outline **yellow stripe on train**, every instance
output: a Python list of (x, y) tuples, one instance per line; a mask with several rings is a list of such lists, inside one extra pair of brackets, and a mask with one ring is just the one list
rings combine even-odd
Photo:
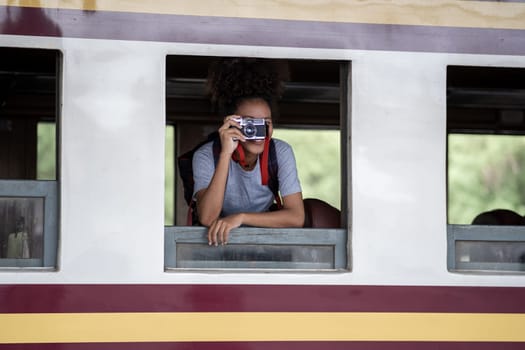
[(421, 313), (303, 312), (235, 312), (229, 313), (210, 312), (206, 313), (50, 313), (0, 314), (0, 343), (65, 343), (88, 342), (151, 342), (210, 341), (436, 341), (525, 342), (525, 314), (449, 313)]
[(150, 1), (106, 0), (0, 0), (0, 5), (6, 5), (28, 7), (57, 8), (96, 11), (111, 11), (190, 15), (247, 18), (295, 20), (385, 24), (418, 25), (486, 28), (525, 29), (525, 4), (513, 2), (442, 0), (427, 1), (415, 0), (383, 0), (369, 1), (355, 0), (293, 1), (271, 0), (224, 0), (204, 1), (188, 0), (184, 1), (162, 0)]

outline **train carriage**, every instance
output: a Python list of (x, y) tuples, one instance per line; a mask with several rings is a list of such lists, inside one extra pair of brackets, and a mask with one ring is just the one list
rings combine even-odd
[[(522, 212), (504, 222), (464, 222), (449, 215), (454, 204), (468, 217), (474, 217), (474, 210), (457, 198), (450, 168), (458, 135), (511, 136), (519, 145), (525, 133), (525, 4), (520, 1), (252, 1), (58, 1), (0, 0), (0, 349), (464, 349), (525, 349), (525, 231)], [(217, 127), (217, 118), (202, 89), (210, 62), (219, 57), (252, 57), (272, 60), (290, 69), (276, 122), (277, 132), (300, 131), (311, 162), (329, 161), (321, 177), (336, 177), (337, 189), (329, 213), (337, 212), (336, 223), (326, 223), (328, 213), (312, 211), (312, 227), (289, 229), (237, 228), (226, 247), (208, 247), (204, 227), (186, 225), (187, 210), (175, 164), (176, 158)], [(490, 180), (510, 172), (523, 173), (523, 151), (517, 151)], [(337, 140), (335, 154), (315, 154), (322, 132)], [(525, 193), (517, 184), (510, 192)]]

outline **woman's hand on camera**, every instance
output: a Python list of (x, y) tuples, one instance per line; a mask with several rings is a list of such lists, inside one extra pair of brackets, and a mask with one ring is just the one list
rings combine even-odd
[(221, 141), (221, 153), (226, 153), (230, 155), (234, 152), (237, 147), (239, 141), (245, 141), (245, 138), (240, 129), (240, 126), (238, 122), (233, 119), (240, 117), (236, 116), (232, 116), (225, 117), (223, 125), (219, 129), (219, 133)]
[(220, 244), (222, 245), (227, 244), (228, 239), (230, 231), (235, 228), (240, 227), (242, 223), (242, 214), (235, 214), (226, 217), (217, 219), (209, 226), (208, 231), (208, 241), (209, 245), (214, 245), (216, 246)]

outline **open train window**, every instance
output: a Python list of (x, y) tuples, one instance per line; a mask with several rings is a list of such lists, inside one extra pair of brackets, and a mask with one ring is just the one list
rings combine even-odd
[[(242, 227), (232, 231), (228, 245), (219, 247), (208, 247), (205, 227), (187, 226), (188, 207), (182, 195), (183, 190), (176, 163), (176, 157), (191, 149), (219, 127), (220, 123), (206, 95), (204, 86), (210, 65), (217, 57), (167, 56), (166, 65), (166, 130), (165, 269), (270, 269), (335, 270), (347, 268), (347, 230), (346, 217), (337, 214), (337, 227), (328, 228), (312, 227), (310, 218), (306, 229), (271, 229)], [(274, 116), (274, 137), (282, 139), (289, 143), (294, 150), (304, 198), (315, 198), (342, 212), (347, 213), (346, 179), (348, 145), (340, 142), (348, 137), (348, 108), (349, 64), (344, 62), (312, 60), (280, 59), (278, 63), (288, 66), (289, 78), (285, 83), (284, 93), (278, 105), (278, 116)]]
[(11, 48), (1, 47), (0, 52), (0, 128), (0, 268), (56, 268), (58, 207), (57, 164), (57, 138), (56, 128), (58, 117), (58, 93), (60, 53), (54, 50)]
[(525, 272), (525, 68), (451, 66), (447, 68), (448, 200), (448, 268), (452, 271)]

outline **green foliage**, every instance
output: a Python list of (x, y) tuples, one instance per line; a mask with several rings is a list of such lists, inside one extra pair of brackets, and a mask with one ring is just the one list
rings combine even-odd
[(449, 224), (469, 224), (476, 215), (484, 211), (495, 209), (506, 209), (513, 210), (522, 215), (525, 213), (525, 177), (523, 173), (525, 169), (525, 136), (478, 135), (450, 135), (448, 142), (448, 206)]
[(56, 128), (54, 123), (46, 122), (42, 122), (37, 124), (37, 180), (56, 180)]
[(299, 176), (303, 191), (303, 198), (319, 198), (329, 203), (336, 208), (340, 208), (341, 199), (340, 134), (338, 130), (309, 130), (275, 129), (273, 137), (284, 140), (292, 146), (296, 159)]
[(166, 226), (170, 226), (174, 225), (175, 220), (174, 216), (175, 212), (175, 205), (174, 201), (175, 197), (175, 178), (174, 180), (175, 172), (175, 128), (172, 126), (167, 126), (165, 132), (165, 194), (165, 218), (164, 223)]

